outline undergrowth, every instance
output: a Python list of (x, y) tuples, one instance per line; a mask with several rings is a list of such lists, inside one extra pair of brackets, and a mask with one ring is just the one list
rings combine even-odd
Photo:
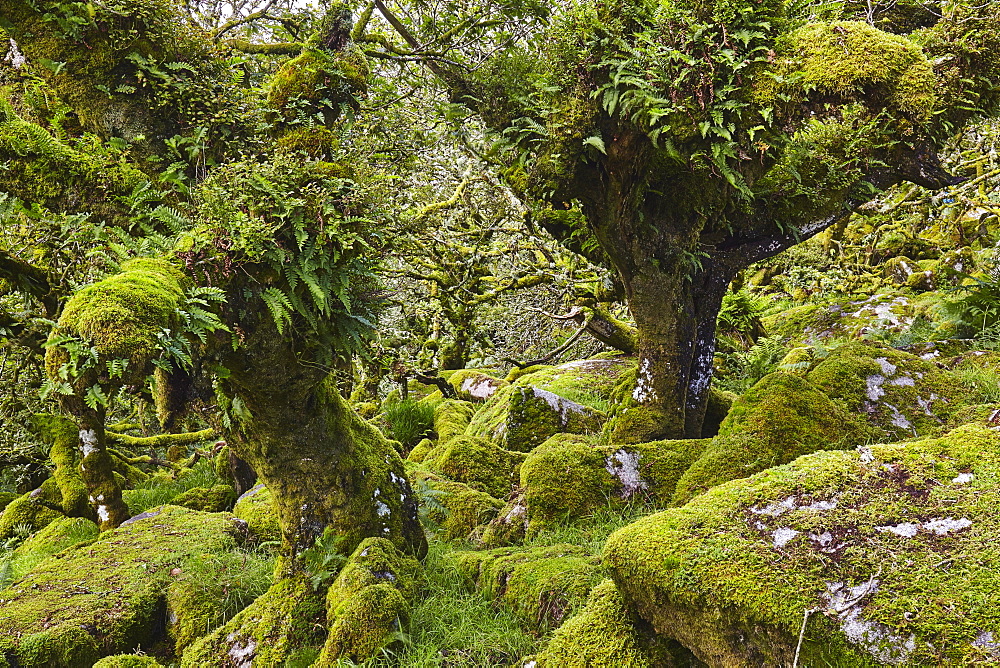
[(197, 487), (211, 487), (223, 482), (218, 476), (210, 460), (204, 459), (197, 463), (191, 470), (171, 480), (166, 480), (162, 477), (156, 476), (144, 481), (131, 490), (124, 490), (123, 497), (131, 514), (135, 516), (152, 508), (169, 503), (174, 498), (184, 492)]

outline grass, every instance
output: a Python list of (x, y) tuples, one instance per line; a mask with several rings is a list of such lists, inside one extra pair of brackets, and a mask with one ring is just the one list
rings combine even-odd
[(427, 403), (422, 403), (412, 399), (407, 399), (387, 404), (384, 411), (384, 418), (388, 426), (388, 437), (400, 442), (408, 450), (413, 448), (423, 438), (433, 432), (434, 426), (434, 406)]
[(180, 494), (196, 487), (211, 487), (223, 482), (215, 473), (213, 462), (203, 458), (190, 471), (174, 480), (166, 481), (159, 477), (148, 479), (132, 490), (124, 490), (123, 497), (133, 517), (150, 509), (167, 503)]
[(236, 614), (269, 589), (273, 582), (276, 553), (272, 550), (249, 548), (214, 554), (204, 554), (188, 563), (181, 577), (194, 583), (200, 593), (199, 598), (211, 598), (215, 603), (215, 615), (206, 629), (206, 633), (226, 623)]
[(958, 369), (954, 372), (958, 378), (971, 392), (970, 403), (981, 403), (985, 404), (1000, 403), (1000, 372), (994, 369), (986, 368), (969, 367)]

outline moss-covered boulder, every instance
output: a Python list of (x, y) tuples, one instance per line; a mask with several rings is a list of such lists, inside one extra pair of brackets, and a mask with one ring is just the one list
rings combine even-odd
[(26, 539), (14, 550), (14, 557), (33, 555), (43, 555), (48, 556), (79, 543), (95, 539), (98, 535), (98, 526), (92, 521), (85, 518), (62, 517), (55, 520), (39, 531)]
[(866, 299), (837, 298), (832, 300), (806, 303), (763, 318), (764, 325), (770, 334), (794, 343), (812, 343), (842, 337), (856, 338), (874, 330), (901, 333), (912, 325), (917, 314), (912, 295), (882, 292)]
[(413, 484), (419, 495), (426, 514), (426, 519), (438, 528), (441, 537), (447, 540), (466, 539), (479, 527), (492, 521), (504, 505), (502, 501), (484, 492), (472, 488), (465, 484), (447, 480), (425, 471), (414, 471)]
[(863, 420), (843, 409), (805, 379), (785, 372), (775, 372), (765, 377), (734, 403), (717, 436), (677, 482), (674, 503), (681, 504), (714, 485), (751, 475), (767, 468), (789, 462), (802, 455), (819, 450), (853, 446), (864, 438), (869, 431)]
[(687, 651), (673, 640), (657, 638), (645, 623), (626, 607), (621, 595), (611, 580), (605, 580), (593, 588), (583, 610), (568, 620), (554, 632), (544, 650), (525, 665), (534, 668), (630, 668), (686, 667), (702, 665)]
[(269, 492), (263, 483), (259, 483), (239, 497), (233, 509), (233, 514), (238, 518), (246, 522), (251, 533), (261, 541), (281, 541), (281, 530), (276, 508)]
[(613, 394), (620, 377), (636, 367), (634, 358), (618, 355), (587, 360), (579, 360), (552, 367), (544, 367), (517, 377), (514, 383), (494, 394), (472, 419), (465, 435), (493, 438), (509, 450), (527, 452), (555, 433), (574, 433), (583, 434), (600, 432), (613, 402)]
[(435, 407), (433, 420), (435, 432), (440, 443), (446, 443), (456, 437), (464, 434), (475, 411), (475, 406), (470, 402), (450, 399), (443, 401)]
[(864, 415), (880, 432), (880, 439), (899, 440), (915, 436), (937, 434), (955, 410), (967, 402), (968, 391), (955, 376), (931, 362), (909, 353), (867, 342), (858, 342), (839, 347), (809, 372), (807, 379), (831, 398), (839, 401), (851, 412)]
[(421, 565), (416, 560), (403, 554), (389, 540), (378, 538), (367, 538), (359, 545), (327, 592), (327, 617), (328, 635), (320, 656), (314, 665), (320, 667), (340, 665), (343, 660), (358, 662), (369, 659), (405, 631), (410, 607), (414, 601), (422, 581)]
[(15, 492), (7, 491), (0, 491), (0, 513), (13, 501), (21, 496)]
[(437, 444), (430, 439), (424, 438), (408, 453), (406, 461), (418, 464), (423, 462), (427, 457), (435, 448)]
[(147, 647), (163, 639), (165, 599), (168, 588), (190, 558), (203, 553), (230, 550), (245, 538), (245, 525), (230, 515), (201, 513), (174, 506), (163, 506), (100, 535), (99, 539), (55, 554), (0, 594), (0, 654), (19, 665), (71, 667), (93, 665), (100, 657)]
[(429, 468), (455, 481), (461, 482), (499, 498), (505, 498), (510, 492), (517, 475), (518, 468), (526, 455), (522, 453), (505, 450), (489, 439), (462, 436), (439, 446), (428, 455), (425, 461)]
[(557, 626), (584, 602), (591, 588), (602, 579), (598, 558), (589, 555), (582, 547), (564, 544), (530, 548), (503, 548), (486, 551), (457, 552), (451, 557), (464, 577), (488, 597), (513, 610), (528, 629), (542, 633)]
[(652, 515), (612, 534), (602, 557), (628, 606), (663, 635), (677, 640), (708, 665), (792, 665), (800, 641), (799, 666), (972, 665), (997, 661), (1000, 599), (1000, 520), (995, 511), (1000, 499), (1000, 438), (986, 426), (968, 425), (940, 438), (811, 454), (746, 479), (718, 486), (684, 506)]
[(0, 515), (0, 540), (8, 538), (19, 528), (25, 528), (31, 532), (38, 531), (56, 519), (64, 515), (57, 509), (61, 508), (62, 495), (54, 478), (49, 478), (38, 488), (14, 499), (7, 504)]
[(509, 385), (507, 381), (476, 369), (462, 369), (448, 375), (448, 381), (452, 386), (461, 401), (483, 403), (493, 396), (500, 389)]
[(557, 522), (578, 518), (604, 506), (630, 502), (667, 503), (674, 497), (676, 482), (705, 449), (710, 440), (662, 441), (620, 446), (600, 446), (582, 436), (558, 433), (529, 454), (520, 470), (520, 486), (526, 514), (528, 536)]
[(221, 484), (210, 487), (197, 487), (189, 489), (171, 500), (171, 504), (205, 512), (221, 512), (231, 509), (237, 497), (233, 485)]

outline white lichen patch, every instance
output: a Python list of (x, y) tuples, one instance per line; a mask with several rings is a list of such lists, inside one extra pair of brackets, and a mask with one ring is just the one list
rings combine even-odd
[(566, 399), (552, 392), (535, 387), (531, 387), (534, 397), (545, 401), (552, 411), (558, 413), (560, 417), (561, 424), (566, 427), (571, 413), (586, 414), (587, 410), (585, 406), (576, 403)]
[(878, 363), (882, 371), (883, 375), (888, 376), (893, 376), (898, 368), (895, 364), (891, 363), (888, 359), (883, 357), (875, 358), (875, 362)]
[(640, 455), (623, 449), (612, 454), (605, 462), (605, 469), (620, 482), (622, 488), (621, 493), (622, 498), (629, 498), (637, 492), (648, 488), (648, 484), (642, 478), (639, 471), (639, 465)]
[(383, 517), (387, 516), (391, 514), (391, 510), (388, 505), (381, 501), (376, 501), (375, 505), (376, 513), (379, 517)]
[(897, 525), (879, 526), (875, 529), (882, 532), (889, 532), (901, 537), (910, 538), (915, 537), (919, 530), (920, 525), (915, 523), (901, 523)]
[(639, 403), (643, 404), (654, 401), (659, 397), (653, 388), (652, 363), (649, 358), (643, 358), (638, 371), (637, 378), (637, 383), (632, 395), (633, 399)]
[(84, 429), (79, 431), (79, 437), (82, 456), (85, 458), (97, 450), (99, 443), (97, 434), (95, 430)]
[(967, 518), (954, 519), (949, 517), (929, 520), (921, 524), (910, 522), (901, 523), (897, 525), (876, 526), (877, 531), (891, 533), (904, 538), (913, 538), (922, 530), (936, 535), (943, 536), (969, 528), (973, 523)]
[(901, 387), (911, 387), (915, 386), (915, 381), (912, 377), (908, 376), (901, 376), (891, 380), (890, 384)]
[(106, 505), (99, 505), (97, 508), (97, 514), (99, 519), (102, 523), (107, 522), (110, 518), (110, 514)]
[(868, 376), (866, 380), (866, 393), (867, 397), (870, 402), (877, 402), (886, 392), (881, 388), (885, 381), (885, 377), (881, 375), (876, 374)]
[(973, 473), (961, 473), (954, 478), (950, 481), (954, 484), (967, 484), (973, 481), (975, 477)]
[(487, 376), (471, 376), (463, 380), (461, 386), (461, 391), (469, 394), (473, 399), (485, 401), (495, 393), (500, 386), (500, 382)]
[(252, 639), (248, 639), (244, 642), (240, 642), (234, 632), (227, 636), (227, 641), (232, 644), (228, 652), (228, 654), (236, 668), (250, 668), (253, 662), (256, 648), (256, 642)]
[(840, 582), (825, 582), (827, 591), (822, 595), (825, 600), (823, 611), (830, 616), (836, 616), (841, 624), (841, 629), (848, 641), (861, 647), (883, 664), (895, 665), (904, 664), (916, 648), (916, 639), (915, 634), (905, 638), (890, 627), (884, 624), (867, 620), (862, 617), (862, 602), (868, 597), (878, 591), (879, 580), (873, 578), (866, 582), (852, 587)]
[(780, 501), (776, 501), (762, 507), (753, 507), (749, 508), (750, 512), (757, 515), (766, 515), (772, 517), (777, 517), (787, 512), (795, 510), (820, 511), (826, 511), (836, 509), (838, 503), (836, 499), (826, 500), (819, 500), (801, 504), (795, 496), (790, 496)]
[(972, 642), (971, 645), (979, 649), (985, 650), (990, 653), (995, 657), (1000, 657), (1000, 642), (997, 641), (993, 632), (985, 631), (981, 631)]
[(774, 531), (772, 535), (773, 541), (773, 546), (776, 548), (781, 548), (788, 544), (792, 540), (801, 532), (787, 527), (783, 527)]

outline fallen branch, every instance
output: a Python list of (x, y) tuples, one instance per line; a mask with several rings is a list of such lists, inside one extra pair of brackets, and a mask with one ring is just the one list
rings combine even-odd
[(434, 385), (440, 390), (445, 398), (456, 398), (457, 394), (455, 390), (447, 380), (437, 375), (437, 371), (428, 373), (414, 372), (413, 378), (419, 382), (426, 385)]
[(588, 328), (590, 324), (591, 317), (588, 314), (584, 319), (583, 323), (564, 343), (541, 358), (520, 362), (511, 358), (505, 358), (504, 361), (507, 361), (522, 369), (539, 364), (544, 364), (556, 358), (570, 348)]

